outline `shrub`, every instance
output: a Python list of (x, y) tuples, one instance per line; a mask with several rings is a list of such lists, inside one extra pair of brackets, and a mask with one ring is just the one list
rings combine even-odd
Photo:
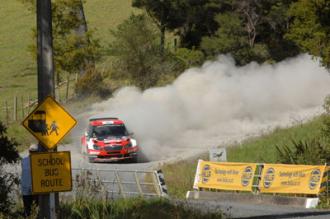
[(112, 59), (112, 77), (115, 79), (122, 79), (124, 78), (129, 81), (131, 85), (137, 86), (143, 90), (155, 86), (162, 85), (171, 81), (184, 69), (182, 62), (169, 51), (166, 48), (164, 52), (160, 48), (159, 37), (159, 30), (151, 20), (146, 15), (140, 14), (142, 15), (132, 15), (115, 29), (111, 31), (114, 39), (109, 46), (108, 52)]
[(6, 135), (6, 131), (7, 129), (0, 120), (0, 212), (4, 214), (9, 214), (12, 206), (13, 205), (12, 201), (9, 196), (10, 192), (14, 189), (11, 188), (16, 184), (18, 184), (18, 179), (15, 175), (4, 170), (4, 166), (5, 164), (18, 162), (19, 156), (17, 149), (18, 144), (15, 140), (11, 139)]
[(282, 163), (289, 164), (299, 164), (318, 165), (330, 162), (330, 147), (326, 144), (322, 142), (318, 139), (313, 139), (311, 140), (304, 140), (306, 141), (300, 140), (298, 141), (292, 140), (293, 148), (287, 145), (281, 146), (276, 146), (278, 161)]
[(106, 86), (103, 80), (103, 78), (100, 72), (93, 68), (91, 68), (87, 70), (87, 72), (80, 78), (79, 78), (75, 86), (75, 91), (78, 97), (82, 97), (89, 96), (93, 94), (95, 94), (101, 97), (105, 97), (111, 94), (111, 89), (107, 87)]

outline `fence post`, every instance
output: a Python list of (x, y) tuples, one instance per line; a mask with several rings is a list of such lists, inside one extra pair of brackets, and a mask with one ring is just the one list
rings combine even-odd
[(28, 115), (30, 112), (30, 95), (28, 95), (28, 100), (27, 113)]
[(126, 198), (126, 196), (124, 192), (123, 185), (122, 184), (118, 173), (116, 169), (115, 171), (115, 176), (117, 180), (120, 191), (121, 195), (122, 193), (123, 198)]
[(57, 100), (60, 104), (61, 101), (61, 99), (60, 95), (61, 97), (60, 92), (60, 87), (58, 84), (56, 88), (57, 88), (56, 90), (55, 88), (55, 93), (56, 91), (57, 90)]
[(66, 90), (66, 97), (65, 102), (67, 102), (69, 97), (69, 88), (70, 76), (67, 77)]
[(16, 121), (17, 121), (17, 96), (15, 96), (14, 99), (14, 105), (13, 116), (13, 120)]
[(22, 115), (22, 119), (24, 119), (24, 99), (22, 95), (21, 98), (21, 105)]
[(152, 175), (153, 177), (154, 184), (155, 190), (158, 196), (160, 197), (162, 193), (160, 186), (160, 184), (158, 180), (157, 173), (157, 171), (154, 171)]
[(143, 196), (143, 192), (141, 186), (140, 181), (138, 177), (136, 170), (134, 173), (135, 179), (137, 186), (139, 192), (141, 196)]
[(75, 76), (75, 83), (77, 83), (78, 79), (78, 73), (76, 73)]
[(9, 115), (8, 104), (6, 100), (5, 102), (5, 106), (6, 120), (6, 125), (10, 124), (9, 123)]

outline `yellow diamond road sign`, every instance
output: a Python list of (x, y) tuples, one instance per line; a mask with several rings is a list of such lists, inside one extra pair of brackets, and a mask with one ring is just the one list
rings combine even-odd
[(23, 122), (23, 126), (41, 142), (46, 148), (50, 149), (54, 148), (59, 141), (74, 127), (77, 122), (62, 106), (51, 97), (49, 96), (40, 104), (36, 108)]

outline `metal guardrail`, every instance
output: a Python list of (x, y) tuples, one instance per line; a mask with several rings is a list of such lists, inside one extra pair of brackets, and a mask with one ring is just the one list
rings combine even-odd
[(146, 197), (167, 197), (167, 191), (161, 171), (142, 171), (120, 170), (115, 169), (113, 170), (108, 170), (88, 168), (72, 168), (73, 190), (70, 192), (65, 194), (65, 196), (75, 196), (73, 197), (82, 196), (96, 196), (103, 199), (112, 199), (133, 197), (137, 196)]

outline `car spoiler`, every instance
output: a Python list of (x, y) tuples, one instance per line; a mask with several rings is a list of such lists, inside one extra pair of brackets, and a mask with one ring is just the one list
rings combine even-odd
[(90, 118), (89, 121), (104, 120), (118, 120), (118, 118), (114, 117), (98, 117), (100, 118), (96, 117), (94, 118)]

